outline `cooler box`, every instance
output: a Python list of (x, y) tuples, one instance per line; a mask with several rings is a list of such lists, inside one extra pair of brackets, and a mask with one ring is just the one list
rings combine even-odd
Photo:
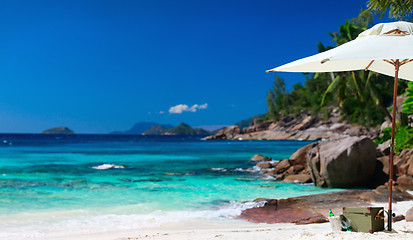
[(382, 207), (343, 207), (343, 215), (349, 222), (353, 231), (360, 232), (367, 232), (371, 233), (384, 230), (384, 212)]

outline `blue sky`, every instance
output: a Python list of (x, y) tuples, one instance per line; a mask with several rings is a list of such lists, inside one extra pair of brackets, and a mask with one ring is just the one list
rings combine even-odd
[[(267, 69), (317, 53), (316, 42), (321, 41), (327, 45), (332, 42), (328, 32), (333, 32), (349, 18), (356, 17), (366, 2), (362, 0), (334, 1), (274, 1), (255, 0), (221, 1), (145, 0), (81, 1), (1, 0), (0, 5), (0, 79), (1, 83), (0, 106), (0, 133), (36, 133), (51, 127), (66, 126), (79, 133), (103, 133), (130, 128), (135, 122), (142, 121), (177, 124), (184, 122), (192, 126), (230, 124), (267, 111), (265, 99), (276, 75), (264, 73)], [(302, 74), (280, 74), (289, 86), (303, 80)]]

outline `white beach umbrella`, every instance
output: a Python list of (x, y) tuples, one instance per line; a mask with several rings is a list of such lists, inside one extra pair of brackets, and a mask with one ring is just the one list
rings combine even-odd
[(338, 72), (358, 70), (369, 70), (394, 77), (394, 87), (392, 121), (391, 148), (390, 157), (389, 188), (389, 209), (388, 213), (389, 217), (388, 226), (388, 230), (391, 232), (392, 207), (393, 157), (394, 159), (394, 138), (397, 90), (397, 81), (399, 77), (406, 80), (413, 81), (413, 23), (398, 21), (400, 22), (384, 23), (378, 24), (363, 32), (354, 40), (327, 51), (305, 58), (268, 70), (267, 72), (277, 71), (284, 72)]

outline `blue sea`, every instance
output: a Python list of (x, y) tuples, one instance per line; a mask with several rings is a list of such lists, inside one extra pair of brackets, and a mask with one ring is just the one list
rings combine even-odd
[(226, 140), (204, 141), (200, 137), (186, 136), (140, 136), (118, 135), (51, 135), (29, 134), (0, 134), (0, 239), (38, 239), (44, 237), (63, 236), (74, 231), (85, 234), (103, 232), (107, 229), (116, 230), (135, 230), (158, 227), (165, 223), (202, 218), (207, 219), (235, 219), (243, 210), (260, 204), (251, 201), (257, 198), (283, 198), (321, 193), (335, 190), (317, 188), (311, 185), (281, 183), (261, 174), (249, 158), (258, 153), (278, 161), (287, 158), (299, 148), (310, 143), (305, 141), (242, 141)]

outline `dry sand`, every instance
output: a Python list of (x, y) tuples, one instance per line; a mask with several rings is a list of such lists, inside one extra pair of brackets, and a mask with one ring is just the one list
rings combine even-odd
[[(70, 238), (61, 238), (64, 239), (71, 239), (84, 240), (88, 239), (103, 240), (138, 240), (142, 239), (163, 240), (211, 240), (215, 239), (236, 240), (253, 240), (257, 239), (264, 240), (284, 240), (288, 239), (295, 240), (324, 240), (331, 239), (350, 240), (361, 239), (365, 240), (372, 239), (392, 239), (413, 240), (413, 222), (407, 222), (403, 221), (394, 223), (394, 229), (398, 233), (377, 232), (372, 234), (368, 233), (344, 232), (331, 232), (330, 223), (302, 225), (297, 225), (288, 223), (282, 224), (251, 224), (239, 222), (233, 222), (232, 225), (228, 224), (208, 223), (200, 221), (185, 224), (194, 224), (193, 226), (189, 225), (182, 227), (165, 226), (161, 229), (143, 230), (138, 230), (134, 233), (109, 233), (100, 235), (74, 236)], [(196, 227), (197, 224), (203, 224), (203, 226)]]
[(329, 223), (304, 225), (286, 224), (274, 224), (265, 226), (263, 225), (257, 226), (237, 225), (230, 227), (217, 226), (213, 228), (203, 229), (181, 230), (144, 232), (129, 238), (123, 238), (126, 239), (137, 239), (176, 240), (195, 239), (199, 240), (210, 239), (235, 239), (239, 240), (248, 239), (272, 240), (277, 239), (284, 240), (289, 239), (294, 240), (309, 239), (313, 240), (336, 239), (344, 239), (348, 240), (361, 239), (413, 239), (413, 222), (406, 223), (405, 221), (394, 223), (394, 228), (398, 233), (394, 233), (378, 232), (373, 234), (367, 233), (343, 232), (332, 232)]
[[(413, 222), (400, 221), (393, 224), (394, 233), (378, 232), (372, 234), (368, 233), (344, 232), (332, 232), (330, 223), (299, 225), (289, 223), (267, 224), (257, 224), (248, 222), (244, 220), (210, 220), (198, 219), (188, 222), (181, 222), (165, 224), (158, 228), (146, 229), (138, 229), (133, 232), (109, 232), (98, 234), (78, 236), (74, 235), (56, 239), (69, 239), (84, 240), (88, 239), (101, 240), (136, 240), (143, 239), (166, 240), (203, 240), (207, 239), (244, 240), (250, 239), (269, 240), (285, 239), (296, 240), (320, 240), (331, 239), (350, 240), (361, 239), (365, 240), (372, 239), (406, 239), (413, 240)], [(393, 209), (395, 213), (405, 215), (406, 211), (413, 206), (413, 201), (395, 203)], [(376, 204), (382, 207), (383, 204)]]

